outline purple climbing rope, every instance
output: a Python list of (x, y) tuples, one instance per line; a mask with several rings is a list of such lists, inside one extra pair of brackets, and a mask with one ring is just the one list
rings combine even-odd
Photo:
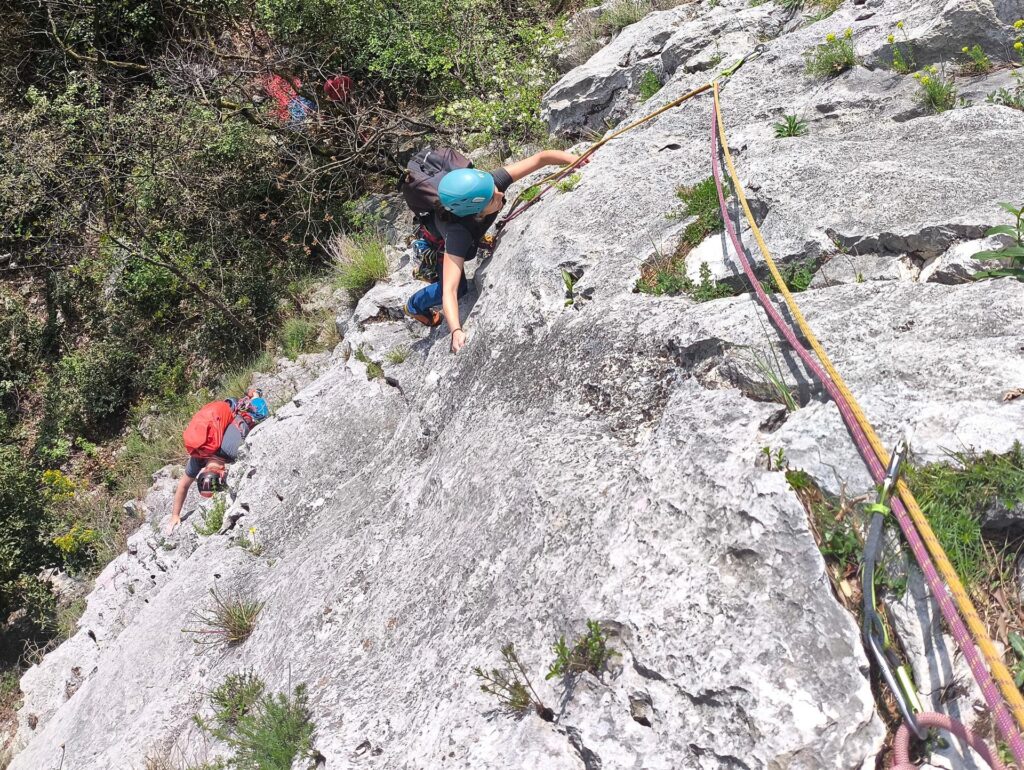
[[(891, 509), (923, 573), (928, 586), (992, 712), (997, 726), (1007, 743), (1018, 766), (1024, 769), (1024, 743), (1006, 704), (978, 652), (973, 640), (937, 571), (902, 501), (895, 496), (891, 502)], [(712, 167), (724, 224), (745, 273), (761, 305), (779, 332), (826, 389), (839, 411), (875, 483), (880, 485), (885, 477), (885, 471), (841, 392), (813, 355), (804, 347), (767, 296), (755, 274), (727, 210), (719, 164), (718, 114), (713, 110), (711, 126)]]

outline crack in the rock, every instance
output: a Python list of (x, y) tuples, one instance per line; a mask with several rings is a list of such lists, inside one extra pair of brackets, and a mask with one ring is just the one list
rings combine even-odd
[(602, 766), (602, 760), (595, 752), (584, 744), (581, 731), (577, 728), (569, 726), (564, 726), (565, 732), (571, 746), (579, 755), (584, 765), (585, 770), (601, 770)]
[(703, 747), (691, 742), (688, 746), (692, 752), (699, 757), (709, 755), (719, 762), (721, 767), (726, 768), (732, 768), (736, 770), (750, 770), (750, 766), (734, 755), (726, 754), (721, 754), (708, 747)]

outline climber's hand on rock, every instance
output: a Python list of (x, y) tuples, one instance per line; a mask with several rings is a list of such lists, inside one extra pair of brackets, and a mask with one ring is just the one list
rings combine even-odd
[(171, 535), (180, 523), (180, 515), (172, 515), (169, 524), (166, 535)]
[(459, 352), (466, 343), (466, 334), (460, 329), (453, 332), (451, 336), (451, 352), (454, 354)]

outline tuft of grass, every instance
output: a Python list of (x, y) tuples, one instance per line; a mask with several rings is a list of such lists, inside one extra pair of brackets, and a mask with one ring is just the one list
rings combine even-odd
[(285, 356), (290, 360), (295, 360), (300, 354), (312, 351), (319, 332), (317, 327), (307, 319), (302, 317), (291, 317), (286, 320), (282, 326), (279, 335), (279, 340)]
[(411, 356), (411, 349), (406, 346), (400, 346), (389, 351), (385, 354), (385, 358), (390, 364), (397, 365), (406, 361)]
[(191, 634), (197, 643), (206, 646), (233, 646), (242, 643), (251, 635), (258, 617), (264, 606), (264, 602), (239, 594), (224, 598), (216, 589), (211, 589), (212, 605), (192, 613), (193, 620), (200, 627), (193, 629), (184, 629), (183, 632)]
[(1000, 455), (989, 452), (977, 454), (967, 452), (949, 453), (953, 464), (937, 463), (909, 468), (906, 474), (907, 481), (958, 574), (969, 589), (984, 590), (992, 575), (998, 571), (991, 550), (987, 549), (982, 539), (980, 520), (982, 514), (989, 505), (998, 502), (1008, 507), (1024, 503), (1024, 449), (1018, 441), (1008, 453)]
[(656, 73), (652, 70), (647, 70), (639, 82), (639, 94), (641, 101), (645, 101), (652, 97), (662, 88), (662, 84)]
[(334, 284), (338, 288), (346, 289), (353, 301), (357, 301), (379, 281), (387, 280), (389, 273), (389, 266), (384, 243), (378, 236), (364, 235), (353, 236), (345, 235), (336, 235), (329, 243), (328, 250), (336, 263)]
[(783, 120), (774, 124), (773, 125), (775, 136), (777, 138), (799, 137), (807, 133), (807, 123), (795, 114), (788, 114), (783, 116)]
[(473, 668), (473, 673), (481, 682), (480, 686), (482, 691), (491, 695), (498, 700), (500, 708), (511, 714), (522, 715), (531, 709), (547, 721), (553, 721), (554, 715), (552, 710), (545, 706), (533, 687), (512, 642), (501, 647), (500, 651), (503, 664), (501, 668), (484, 669), (480, 667)]
[(212, 505), (206, 512), (201, 523), (197, 523), (194, 528), (200, 535), (209, 536), (220, 531), (223, 524), (226, 507), (226, 502), (223, 495), (217, 495)]
[(598, 621), (586, 620), (587, 632), (578, 638), (571, 648), (567, 643), (564, 635), (557, 640), (552, 648), (556, 656), (545, 678), (549, 680), (556, 677), (571, 677), (584, 672), (588, 672), (595, 676), (600, 676), (612, 656), (616, 654), (615, 650), (608, 647), (607, 642), (608, 637)]
[(841, 37), (831, 32), (826, 37), (824, 43), (817, 45), (804, 53), (806, 72), (813, 77), (824, 78), (834, 77), (851, 68), (857, 64), (857, 59), (852, 44), (852, 29), (847, 28)]
[(366, 365), (368, 381), (384, 377), (384, 371), (382, 367), (379, 363), (372, 360), (365, 351), (363, 345), (360, 345), (354, 353), (354, 358)]
[(756, 350), (753, 355), (753, 363), (758, 372), (763, 376), (775, 395), (775, 400), (786, 407), (788, 411), (795, 412), (799, 407), (793, 395), (792, 389), (786, 384), (781, 364), (775, 354), (774, 347), (770, 347), (771, 357)]
[(914, 75), (920, 86), (919, 98), (926, 108), (937, 114), (954, 108), (958, 106), (966, 106), (967, 102), (962, 98), (958, 97), (958, 92), (953, 78), (945, 76), (945, 70), (932, 65)]
[(961, 52), (967, 56), (967, 61), (961, 65), (961, 71), (967, 74), (984, 74), (990, 72), (993, 68), (991, 60), (984, 52), (980, 45), (976, 44), (972, 46), (964, 46)]
[(555, 186), (560, 193), (567, 193), (573, 191), (578, 184), (581, 178), (581, 173), (574, 173), (557, 182)]

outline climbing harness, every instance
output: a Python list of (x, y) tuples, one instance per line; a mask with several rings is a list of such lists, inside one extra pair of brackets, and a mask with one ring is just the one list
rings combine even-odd
[(862, 565), (863, 627), (864, 641), (878, 666), (884, 680), (895, 698), (904, 723), (917, 738), (923, 740), (927, 739), (927, 732), (918, 725), (915, 715), (924, 712), (908, 666), (900, 661), (896, 655), (885, 620), (882, 616), (884, 608), (879, 606), (875, 590), (875, 567), (880, 556), (882, 536), (885, 517), (892, 513), (888, 504), (906, 454), (906, 444), (901, 440), (893, 454), (875, 503), (865, 507), (872, 515), (865, 543)]
[(768, 48), (763, 44), (759, 44), (735, 63), (721, 72), (717, 78), (669, 102), (656, 110), (595, 142), (580, 155), (575, 162), (564, 167), (541, 180), (535, 187), (543, 188), (539, 194), (527, 201), (523, 199), (523, 193), (519, 194), (513, 202), (508, 214), (499, 220), (495, 226), (498, 233), (511, 221), (538, 202), (561, 180), (582, 164), (599, 149), (612, 140), (648, 122), (658, 116), (711, 89), (714, 82), (720, 82), (723, 86), (746, 63), (760, 57)]
[[(712, 168), (726, 229), (758, 300), (776, 327), (807, 367), (825, 387), (840, 413), (876, 483), (883, 484), (890, 459), (869, 422), (802, 315), (774, 261), (752, 214), (736, 173), (726, 137), (717, 84), (713, 84), (714, 111), (711, 129)], [(905, 482), (897, 479), (896, 487), (901, 495), (892, 498), (891, 508), (947, 624), (980, 687), (995, 722), (1017, 763), (1024, 768), (1024, 743), (1007, 706), (1012, 708), (1019, 724), (1023, 724), (1024, 703), (953, 568)], [(760, 284), (728, 213), (719, 166), (719, 142), (732, 185), (754, 238), (797, 326), (817, 355), (815, 360), (769, 299)], [(957, 609), (958, 605), (971, 628), (970, 633)], [(981, 661), (975, 642), (986, 659)], [(917, 724), (927, 726), (921, 715)], [(941, 579), (932, 558), (942, 572)], [(949, 594), (957, 598), (955, 606)]]

